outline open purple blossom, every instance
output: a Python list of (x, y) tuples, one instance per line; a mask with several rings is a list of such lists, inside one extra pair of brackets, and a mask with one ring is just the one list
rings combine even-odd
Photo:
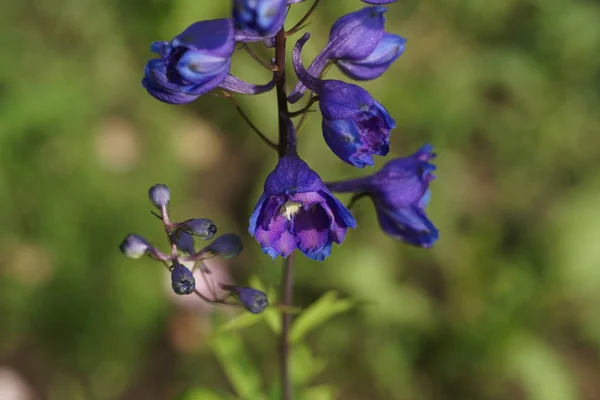
[(239, 41), (257, 41), (274, 35), (280, 30), (283, 25), (287, 11), (288, 5), (286, 0), (234, 0), (233, 9), (233, 19), (237, 30), (235, 38)]
[(432, 145), (426, 145), (410, 156), (395, 159), (386, 163), (382, 169), (374, 174), (361, 178), (343, 181), (328, 183), (327, 187), (334, 192), (348, 192), (368, 195), (374, 203), (380, 225), (384, 232), (407, 243), (422, 247), (430, 247), (436, 242), (440, 233), (427, 216), (425, 211), (430, 195), (429, 184), (435, 177), (433, 173), (435, 166), (428, 162), (436, 156), (432, 151)]
[[(382, 74), (403, 52), (405, 39), (399, 36), (384, 32), (385, 19), (384, 14), (388, 9), (381, 6), (366, 7), (346, 15), (337, 20), (331, 29), (328, 43), (312, 62), (307, 70), (310, 75), (319, 76), (331, 60), (337, 64), (344, 73), (353, 79), (360, 80), (367, 80), (374, 79)], [(307, 88), (301, 80), (288, 97), (290, 102), (295, 103), (300, 99)]]
[(390, 132), (395, 126), (395, 122), (384, 107), (380, 103), (373, 99), (367, 91), (358, 86), (337, 80), (321, 80), (309, 74), (304, 68), (301, 61), (301, 49), (310, 36), (307, 32), (296, 44), (293, 55), (293, 62), (296, 73), (301, 81), (314, 92), (319, 95), (319, 106), (323, 117), (322, 124), (324, 139), (332, 151), (345, 162), (361, 168), (367, 165), (372, 166), (374, 162), (371, 155), (386, 155), (389, 150), (389, 140)]
[(331, 193), (324, 185), (321, 179), (305, 162), (295, 155), (281, 157), (275, 169), (266, 179), (263, 193), (259, 199), (250, 219), (249, 233), (255, 237), (262, 247), (264, 252), (274, 259), (278, 256), (287, 257), (297, 248), (310, 259), (321, 261), (330, 255), (333, 242), (341, 244), (348, 229), (356, 227), (356, 221), (350, 212)]

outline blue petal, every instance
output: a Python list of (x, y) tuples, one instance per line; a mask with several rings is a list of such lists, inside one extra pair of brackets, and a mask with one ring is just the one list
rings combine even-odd
[(258, 221), (258, 218), (265, 202), (269, 197), (263, 193), (260, 197), (251, 215), (249, 222), (249, 231), (250, 235), (254, 236), (258, 225), (262, 224), (262, 221)]
[(171, 43), (172, 48), (183, 46), (197, 50), (205, 50), (205, 54), (210, 54), (217, 57), (230, 58), (235, 49), (235, 44), (233, 24), (233, 19), (216, 19), (197, 22), (191, 25), (179, 35), (175, 37)]
[(439, 231), (428, 218), (423, 210), (417, 206), (413, 206), (394, 210), (388, 210), (379, 204), (374, 200), (375, 205), (379, 221), (382, 228), (385, 232), (395, 238), (416, 246), (425, 247), (430, 247), (439, 239)]
[(265, 180), (264, 191), (267, 195), (280, 195), (298, 193), (315, 192), (323, 188), (324, 184), (318, 174), (310, 168), (307, 163), (295, 156), (286, 156), (280, 159), (274, 171), (269, 174)]
[(323, 247), (316, 249), (303, 249), (299, 248), (300, 251), (307, 257), (316, 261), (323, 261), (331, 254), (332, 244), (332, 240), (328, 240), (328, 241)]

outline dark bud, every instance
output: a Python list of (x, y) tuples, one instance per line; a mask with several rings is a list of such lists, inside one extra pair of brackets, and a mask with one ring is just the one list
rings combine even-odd
[(206, 247), (202, 252), (211, 254), (218, 255), (226, 259), (235, 257), (241, 253), (242, 249), (242, 242), (241, 238), (237, 234), (231, 233), (227, 233), (215, 239), (213, 243)]
[(199, 219), (191, 219), (178, 224), (178, 229), (180, 230), (199, 237), (204, 240), (209, 240), (213, 238), (217, 231), (217, 228), (213, 221), (206, 219), (201, 218)]
[(188, 295), (194, 292), (195, 286), (195, 279), (192, 273), (189, 269), (184, 266), (180, 264), (174, 264), (171, 271), (171, 275), (172, 287), (174, 292), (179, 295)]
[(259, 290), (249, 287), (244, 287), (232, 286), (228, 285), (222, 287), (237, 296), (247, 310), (252, 313), (257, 314), (263, 312), (268, 305), (268, 301), (267, 297), (265, 293)]
[(191, 255), (195, 254), (194, 240), (192, 235), (184, 231), (176, 230), (171, 235), (171, 240), (174, 241), (178, 249), (182, 251)]
[(139, 259), (150, 251), (151, 247), (146, 240), (142, 237), (138, 235), (134, 234), (129, 234), (122, 242), (119, 247), (122, 253), (128, 257), (134, 259)]
[(169, 204), (170, 200), (170, 194), (169, 190), (167, 186), (163, 184), (156, 184), (149, 189), (148, 194), (151, 201), (156, 207), (160, 209), (160, 208)]

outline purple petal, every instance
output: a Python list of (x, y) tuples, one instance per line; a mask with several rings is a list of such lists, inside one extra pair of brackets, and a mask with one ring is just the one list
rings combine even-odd
[(228, 74), (219, 87), (230, 91), (243, 94), (254, 95), (264, 93), (269, 91), (273, 88), (275, 84), (275, 80), (273, 79), (266, 84), (262, 85), (258, 85), (252, 84), (240, 79), (233, 75)]
[(315, 253), (319, 251), (330, 241), (329, 236), (330, 219), (322, 206), (316, 205), (307, 210), (302, 209), (294, 218), (293, 230), (298, 243), (298, 248), (304, 252)]

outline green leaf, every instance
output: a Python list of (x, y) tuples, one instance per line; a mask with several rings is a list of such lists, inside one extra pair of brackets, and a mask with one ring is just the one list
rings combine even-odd
[(224, 332), (233, 331), (244, 328), (254, 325), (259, 322), (264, 318), (264, 314), (253, 314), (248, 312), (244, 312), (230, 320), (224, 324), (220, 326), (218, 332), (220, 333)]
[(281, 332), (282, 326), (281, 315), (276, 308), (269, 307), (262, 314), (265, 321), (274, 333), (278, 336)]
[(291, 379), (296, 387), (304, 387), (310, 383), (316, 376), (322, 372), (326, 365), (326, 361), (314, 357), (309, 347), (305, 345), (299, 344), (292, 348), (290, 361), (291, 365)]
[(300, 397), (300, 400), (333, 400), (336, 396), (336, 390), (332, 386), (326, 385), (319, 385), (307, 389), (303, 391)]
[(292, 325), (290, 333), (290, 341), (297, 344), (307, 334), (336, 315), (343, 313), (351, 309), (354, 305), (353, 301), (346, 299), (338, 299), (336, 291), (330, 291), (325, 294), (303, 312), (300, 315)]
[(189, 390), (183, 395), (178, 400), (228, 400), (232, 398), (225, 395), (206, 388), (202, 388), (198, 387), (199, 388), (194, 388)]
[(229, 332), (227, 333), (222, 333), (214, 337), (211, 343), (212, 348), (219, 362), (235, 391), (241, 398), (255, 400), (263, 399), (265, 397), (261, 393), (261, 387), (262, 385), (260, 372), (249, 357), (244, 348), (241, 338), (233, 333)]

